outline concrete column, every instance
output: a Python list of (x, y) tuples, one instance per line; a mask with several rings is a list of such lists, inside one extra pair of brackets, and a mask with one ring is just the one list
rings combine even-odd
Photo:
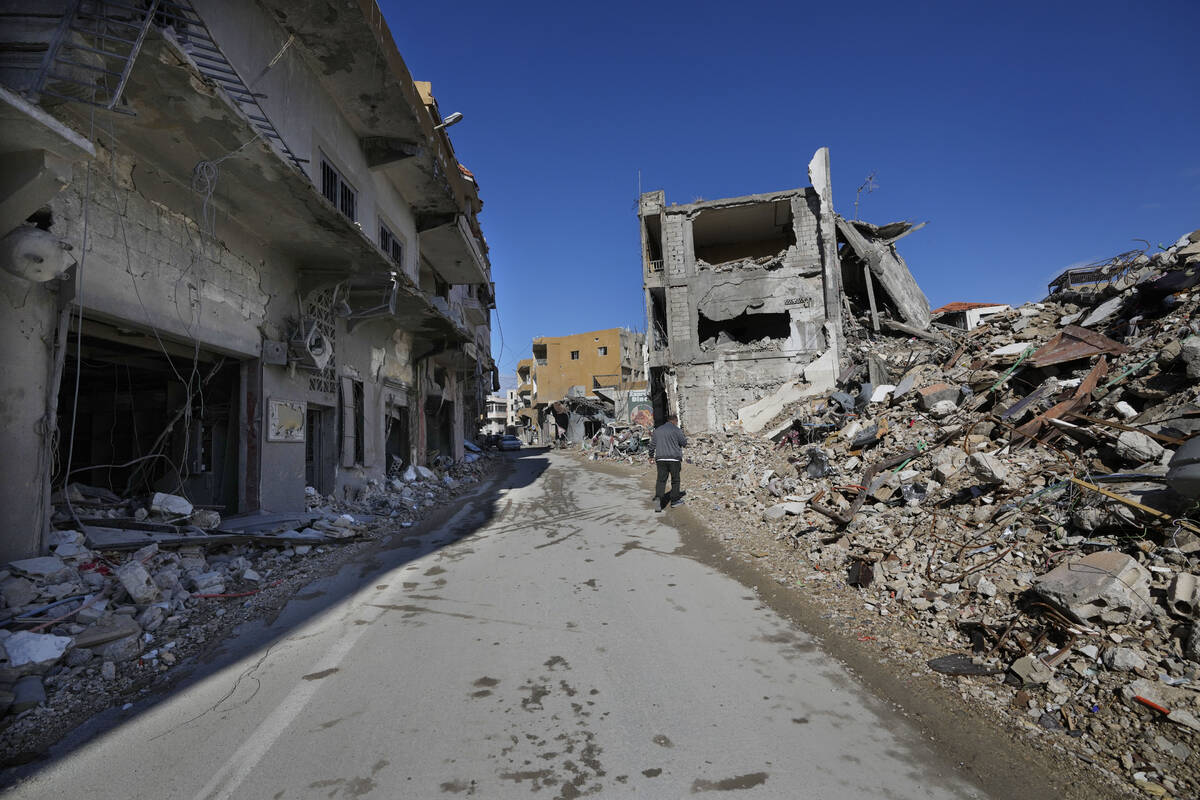
[[(0, 268), (0, 430), (4, 431), (4, 456), (0, 463), (0, 563), (38, 555), (48, 521), (45, 516), (49, 496), (50, 455), (46, 438), (52, 428), (47, 418), (57, 313), (57, 296), (52, 284), (33, 283), (14, 276)], [(61, 433), (65, 440), (71, 431)]]
[(840, 362), (840, 356), (843, 351), (843, 337), (841, 319), (841, 306), (842, 286), (840, 264), (837, 254), (836, 237), (836, 223), (832, 195), (829, 152), (828, 148), (820, 148), (814, 155), (808, 167), (810, 182), (820, 199), (820, 211), (818, 227), (824, 273), (824, 296), (827, 326), (829, 330), (829, 345), (834, 351), (836, 361)]

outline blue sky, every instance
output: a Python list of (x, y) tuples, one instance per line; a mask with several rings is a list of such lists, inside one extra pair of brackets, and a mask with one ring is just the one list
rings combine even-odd
[(930, 225), (901, 242), (901, 252), (934, 306), (953, 300), (1020, 302), (1043, 297), (1047, 280), (1066, 266), (1140, 247), (1135, 237), (1166, 244), (1200, 225), (1200, 50), (1193, 41), (1200, 24), (1200, 2), (1004, 2), (708, 3), (500, 3), (412, 4), (380, 0), (390, 26), (414, 78), (432, 81), (443, 114), (459, 110), (467, 118), (451, 130), (457, 154), (478, 177), (485, 205), (481, 220), (491, 251), (499, 314), (493, 316), (493, 352), (505, 375), (529, 352), (530, 338), (626, 325), (644, 329), (636, 206), (639, 169), (643, 190), (664, 189), (671, 203), (807, 186), (806, 165), (817, 147), (830, 146), (835, 207), (851, 216), (856, 187), (873, 171), (879, 188), (861, 201), (860, 216), (868, 221), (928, 220)]

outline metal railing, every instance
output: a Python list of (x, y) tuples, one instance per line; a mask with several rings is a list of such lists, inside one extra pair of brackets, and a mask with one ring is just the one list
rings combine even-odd
[(651, 273), (655, 273), (662, 272), (664, 268), (664, 262), (661, 258), (657, 260), (648, 260), (648, 271)]

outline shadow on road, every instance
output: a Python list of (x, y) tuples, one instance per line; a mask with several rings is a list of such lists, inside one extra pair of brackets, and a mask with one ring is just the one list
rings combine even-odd
[(225, 639), (206, 643), (207, 648), (199, 657), (149, 681), (142, 689), (147, 694), (125, 709), (118, 698), (114, 706), (87, 719), (47, 751), (32, 757), (30, 762), (0, 770), (0, 789), (8, 789), (17, 781), (32, 776), (78, 748), (121, 727), (175, 694), (195, 685), (247, 657), (268, 652), (276, 644), (315, 617), (330, 610), (378, 577), (471, 536), (495, 516), (505, 492), (533, 484), (548, 468), (547, 448), (527, 448), (499, 454), (502, 462), (493, 476), (471, 491), (438, 508), (410, 528), (392, 530), (341, 565), (336, 573), (318, 578), (302, 586), (273, 618), (250, 620), (238, 626)]

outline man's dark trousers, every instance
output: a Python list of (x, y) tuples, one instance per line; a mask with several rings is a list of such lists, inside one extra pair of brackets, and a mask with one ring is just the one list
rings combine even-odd
[[(669, 503), (680, 499), (680, 485), (681, 461), (661, 461), (656, 461), (657, 468), (656, 495), (659, 500), (661, 508), (665, 508)], [(671, 492), (668, 496), (664, 492), (668, 475), (671, 480)]]

